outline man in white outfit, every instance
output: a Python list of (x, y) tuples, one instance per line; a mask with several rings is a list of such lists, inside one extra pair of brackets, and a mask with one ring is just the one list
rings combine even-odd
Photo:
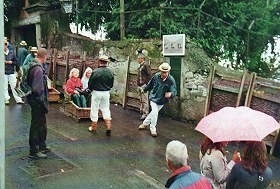
[[(5, 104), (9, 104), (10, 96), (8, 90), (8, 84), (10, 84), (11, 90), (17, 104), (24, 104), (24, 103), (15, 90), (17, 80), (15, 72), (20, 70), (20, 68), (18, 64), (18, 61), (16, 57), (14, 52), (9, 50), (8, 47), (8, 43), (5, 39), (4, 41), (4, 48), (5, 66), (4, 85), (4, 90)], [(16, 66), (16, 71), (15, 69)]]
[(139, 131), (140, 130), (146, 129), (150, 124), (150, 130), (151, 134), (153, 137), (157, 137), (157, 133), (156, 128), (158, 117), (158, 113), (164, 105), (166, 102), (167, 104), (168, 99), (175, 97), (177, 94), (177, 92), (175, 80), (169, 73), (170, 69), (171, 71), (171, 66), (167, 63), (162, 63), (159, 67), (160, 73), (156, 73), (144, 88), (142, 88), (142, 92), (150, 91), (150, 93), (149, 98), (152, 111), (150, 112), (143, 122), (139, 127)]
[(98, 115), (99, 109), (102, 113), (103, 118), (107, 129), (106, 134), (107, 136), (111, 136), (111, 122), (110, 101), (110, 90), (113, 86), (114, 80), (114, 73), (108, 68), (107, 68), (109, 60), (107, 56), (103, 55), (98, 58), (99, 62), (99, 67), (93, 71), (91, 75), (88, 83), (88, 87), (91, 92), (92, 90), (91, 103), (91, 109), (90, 116), (92, 123), (91, 122), (91, 127), (89, 127), (89, 131), (93, 133), (96, 133), (97, 123), (98, 119)]

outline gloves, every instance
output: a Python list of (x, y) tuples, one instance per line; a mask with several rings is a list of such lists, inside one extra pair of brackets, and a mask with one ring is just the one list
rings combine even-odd
[(138, 92), (143, 93), (144, 93), (144, 88), (142, 87), (137, 87)]

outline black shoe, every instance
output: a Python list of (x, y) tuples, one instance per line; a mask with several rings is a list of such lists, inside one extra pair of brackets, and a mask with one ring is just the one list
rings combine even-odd
[(106, 132), (106, 136), (111, 136), (111, 130), (107, 130)]
[(36, 152), (38, 153), (30, 153), (29, 156), (30, 158), (39, 159), (43, 159), (47, 158), (47, 155), (46, 155), (41, 152)]
[(51, 149), (47, 147), (42, 147), (40, 148), (39, 146), (39, 151), (43, 153), (51, 152)]

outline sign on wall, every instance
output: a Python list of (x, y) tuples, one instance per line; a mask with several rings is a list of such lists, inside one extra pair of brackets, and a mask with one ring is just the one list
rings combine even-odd
[(176, 34), (172, 35), (163, 35), (163, 56), (184, 56), (185, 54), (185, 34)]

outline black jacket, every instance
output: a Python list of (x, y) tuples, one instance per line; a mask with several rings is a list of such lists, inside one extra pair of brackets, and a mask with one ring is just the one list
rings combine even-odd
[(88, 87), (92, 92), (92, 90), (99, 91), (108, 91), (113, 87), (114, 79), (114, 74), (109, 68), (105, 67), (100, 67), (94, 70), (93, 71), (90, 78), (89, 77)]

